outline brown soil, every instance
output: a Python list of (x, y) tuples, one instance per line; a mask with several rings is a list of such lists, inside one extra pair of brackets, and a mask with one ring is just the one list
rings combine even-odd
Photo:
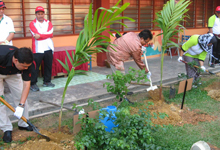
[[(213, 83), (207, 87), (203, 89), (205, 90), (209, 93), (207, 95), (211, 97), (211, 98), (216, 100), (219, 101), (220, 101), (220, 89), (219, 91), (220, 87), (220, 82), (215, 82)], [(220, 73), (217, 73), (216, 76), (220, 77)]]
[[(55, 150), (63, 150), (61, 149), (70, 150), (74, 150), (74, 143), (73, 139), (74, 137), (67, 126), (62, 127), (61, 131), (58, 131), (57, 127), (50, 127), (57, 123), (58, 119), (58, 116), (53, 116), (51, 115), (39, 118), (38, 117), (38, 121), (33, 123), (35, 125), (40, 129), (40, 133), (47, 136), (51, 138), (51, 142), (48, 142), (40, 136), (34, 132), (29, 132), (21, 131), (16, 128), (13, 131), (13, 141), (23, 141), (23, 144), (15, 143), (11, 143), (10, 148), (7, 148), (7, 144), (5, 144), (6, 150), (44, 150), (48, 149)], [(209, 122), (216, 119), (216, 116), (211, 116), (198, 110), (190, 110), (185, 104), (183, 109), (180, 109), (180, 105), (172, 104), (168, 104), (165, 102), (163, 96), (160, 100), (159, 95), (159, 89), (155, 89), (157, 90), (146, 92), (140, 93), (132, 96), (128, 96), (129, 100), (134, 101), (138, 101), (141, 99), (148, 97), (150, 99), (143, 100), (146, 105), (143, 105), (138, 108), (131, 107), (131, 114), (134, 114), (138, 112), (140, 108), (147, 108), (147, 103), (151, 101), (155, 105), (148, 106), (151, 114), (156, 113), (156, 114), (165, 113), (169, 116), (162, 119), (158, 116), (156, 120), (153, 117), (152, 122), (155, 124), (162, 125), (166, 125), (171, 124), (175, 126), (181, 126), (185, 124), (191, 124), (195, 125), (199, 122), (207, 121)], [(220, 84), (216, 82), (204, 89), (208, 91), (208, 95), (214, 89), (219, 89)], [(100, 105), (104, 107), (111, 105), (112, 101), (107, 102), (101, 102)], [(218, 92), (216, 91), (210, 96), (219, 101), (219, 96), (213, 96)], [(69, 112), (65, 118), (73, 118), (73, 112)], [(219, 150), (218, 148), (209, 144), (212, 150)], [(90, 111), (87, 107), (85, 110)]]
[(208, 94), (212, 99), (216, 99), (214, 100), (220, 101), (220, 89), (219, 91), (220, 87), (220, 82), (214, 82), (214, 83), (205, 88), (204, 88), (208, 93)]
[[(34, 132), (31, 132), (16, 130), (13, 131), (13, 137), (12, 135), (13, 141), (18, 141), (25, 142), (24, 144), (14, 143), (12, 143), (10, 148), (6, 148), (6, 150), (44, 150), (48, 149), (55, 150), (72, 150), (76, 149), (74, 147), (73, 135), (69, 132), (69, 128), (67, 126), (63, 126), (61, 130), (59, 131), (58, 131), (54, 129), (50, 129), (50, 131), (42, 129), (41, 128), (40, 133), (50, 138), (50, 141), (46, 141), (42, 136), (37, 136), (39, 135)], [(31, 137), (31, 141), (30, 138), (28, 141), (28, 137)]]
[(155, 124), (160, 125), (170, 125), (168, 124), (174, 125), (181, 126), (185, 124), (191, 124), (195, 125), (199, 123), (197, 122), (203, 122), (207, 121), (209, 122), (216, 119), (218, 117), (212, 116), (211, 116), (202, 112), (199, 111), (201, 110), (191, 110), (185, 106), (184, 106), (182, 110), (180, 105), (171, 104), (167, 104), (162, 97), (162, 101), (159, 97), (159, 89), (155, 89), (157, 90), (147, 92), (149, 93), (149, 95), (150, 99), (144, 101), (144, 103), (147, 105), (143, 105), (137, 108), (138, 107), (131, 107), (131, 114), (135, 114), (138, 113), (139, 109), (143, 109), (147, 107), (148, 102), (152, 102), (155, 104), (148, 106), (152, 116), (154, 112), (155, 113), (158, 115), (161, 113), (164, 113), (168, 115), (169, 116), (162, 119), (159, 116), (156, 120), (153, 116), (152, 118), (152, 122)]

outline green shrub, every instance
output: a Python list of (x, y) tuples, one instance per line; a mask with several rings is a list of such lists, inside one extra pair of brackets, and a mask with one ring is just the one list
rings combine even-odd
[[(131, 115), (129, 111), (129, 107), (123, 107), (119, 109), (114, 115), (118, 118), (113, 117), (113, 114), (109, 114), (106, 110), (100, 110), (99, 115), (95, 119), (93, 118), (86, 117), (86, 114), (82, 115), (81, 113), (79, 116), (79, 122), (82, 128), (79, 132), (75, 137), (75, 147), (78, 149), (84, 149), (85, 145), (89, 149), (118, 150), (135, 149), (147, 149), (151, 150), (160, 149), (164, 149), (164, 148), (157, 146), (153, 137), (152, 133), (157, 131), (157, 128), (161, 128), (161, 127), (153, 125), (150, 119), (151, 117), (150, 113), (146, 113), (148, 106), (146, 106), (146, 110), (139, 110), (139, 114)], [(108, 115), (110, 120), (114, 121), (114, 124), (118, 126), (111, 129), (115, 131), (109, 132), (105, 131), (106, 126), (102, 123), (101, 123), (99, 119), (104, 119)], [(127, 103), (126, 101), (121, 103)]]
[(103, 86), (104, 88), (106, 85), (107, 89), (107, 92), (110, 92), (117, 95), (116, 96), (117, 99), (122, 98), (129, 92), (128, 87), (129, 84), (133, 81), (137, 82), (138, 83), (142, 81), (146, 82), (150, 80), (147, 77), (147, 73), (146, 75), (145, 70), (141, 70), (130, 67), (128, 73), (124, 74), (119, 71), (115, 71), (117, 72), (110, 74), (112, 75), (107, 75), (107, 79), (112, 79), (114, 82), (114, 84), (113, 84), (109, 82), (104, 83)]

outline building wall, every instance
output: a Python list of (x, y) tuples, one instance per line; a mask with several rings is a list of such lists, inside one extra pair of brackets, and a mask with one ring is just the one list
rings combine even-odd
[[(69, 46), (76, 46), (76, 42), (78, 37), (78, 35), (69, 35), (67, 36), (57, 36), (52, 38), (54, 43), (55, 48), (56, 47)], [(31, 38), (27, 38), (23, 39), (22, 38), (18, 39), (14, 39), (13, 41), (13, 45), (20, 48), (21, 47), (31, 47), (32, 41), (31, 43)], [(204, 34), (208, 32), (208, 29), (206, 28), (202, 28), (198, 29), (191, 29), (185, 30), (185, 34), (187, 35), (200, 34)], [(155, 46), (153, 50), (155, 50), (160, 51), (161, 39), (162, 38), (158, 37), (153, 41), (151, 41), (149, 42), (155, 45), (153, 46)], [(96, 55), (94, 55), (92, 59), (92, 67), (97, 66)], [(154, 36), (160, 33), (159, 31), (152, 31), (153, 34), (154, 32)], [(147, 57), (158, 57), (161, 55), (156, 54), (155, 55), (149, 56)], [(115, 38), (116, 37), (111, 37), (112, 42)], [(181, 37), (181, 34), (180, 35)]]
[[(83, 1), (79, 0), (74, 0), (74, 6), (72, 11), (77, 14), (78, 18), (73, 17), (72, 19), (75, 20), (81, 18), (80, 28), (74, 29), (73, 34), (58, 34), (58, 28), (66, 26), (59, 20), (57, 23), (56, 21), (61, 15), (59, 11), (64, 11), (62, 18), (67, 14), (67, 9), (69, 9), (69, 3), (59, 0), (55, 3), (54, 0), (49, 1), (51, 4), (49, 10), (47, 7), (48, 1), (44, 0), (44, 3), (40, 3), (48, 10), (47, 13), (46, 18), (52, 21), (57, 29), (54, 34), (53, 41), (55, 47), (70, 46), (76, 46), (76, 42), (79, 35), (77, 35), (82, 28), (83, 21), (83, 17), (78, 15), (80, 14), (84, 16), (81, 11), (87, 12), (89, 4), (92, 0), (87, 0)], [(22, 21), (13, 17), (20, 18), (16, 14), (20, 12), (20, 9), (23, 3), (15, 3), (11, 0), (6, 2), (6, 5), (11, 6), (7, 8), (6, 13), (8, 15), (13, 19), (16, 29), (16, 35), (14, 40), (13, 38), (13, 44), (18, 47), (31, 47), (31, 40), (28, 26), (29, 22), (35, 18), (34, 14), (34, 10), (36, 1), (32, 0), (28, 0), (28, 3), (25, 3), (25, 13), (26, 23), (25, 27), (26, 31), (21, 31), (19, 25)], [(137, 8), (141, 3), (141, 8), (145, 5), (151, 7), (146, 9), (146, 8), (140, 9), (140, 21), (143, 22), (138, 25), (130, 24), (126, 24), (130, 27), (128, 31), (133, 31), (137, 32), (141, 31), (143, 27), (146, 28), (146, 27), (150, 29), (153, 28), (152, 24), (152, 20), (155, 17), (155, 12), (162, 9), (163, 5), (166, 0), (153, 1), (151, 0), (147, 1), (143, 0), (130, 0), (125, 2), (131, 2), (131, 5), (128, 9), (129, 11), (123, 15), (131, 17), (137, 20), (138, 14)], [(155, 47), (152, 47), (151, 52), (148, 57), (159, 57), (161, 41), (161, 37), (155, 37), (159, 33), (159, 29), (155, 28), (155, 31), (152, 31), (154, 34), (154, 37), (152, 41), (150, 41), (150, 45)], [(208, 16), (214, 13), (215, 8), (220, 5), (220, 0), (214, 0), (212, 1), (206, 0), (204, 2), (204, 6), (208, 6), (206, 4), (210, 4), (209, 8), (197, 7), (200, 10), (194, 10), (194, 7), (190, 8), (194, 12), (200, 12), (202, 8), (206, 12), (206, 18), (203, 17), (203, 20), (207, 20)], [(203, 34), (208, 32), (207, 23), (203, 23), (206, 24), (202, 27), (199, 26), (199, 29), (197, 26), (191, 27), (187, 27), (187, 30), (185, 32), (186, 35), (199, 34)], [(93, 0), (93, 9), (96, 9), (101, 6), (105, 6), (105, 8), (109, 8), (109, 5), (112, 6), (119, 0), (103, 0), (95, 1)], [(97, 58), (94, 54), (92, 65), (97, 67)], [(98, 53), (98, 61), (104, 58), (105, 54), (103, 52), (100, 57)], [(120, 31), (127, 31), (127, 30), (122, 27), (117, 30)], [(194, 1), (192, 4), (197, 6), (199, 1)], [(136, 13), (130, 13), (129, 8), (136, 11)], [(153, 17), (152, 19), (152, 15), (146, 17), (145, 15), (153, 13)], [(21, 34), (26, 33), (24, 37), (17, 35)], [(74, 22), (74, 25), (77, 26), (78, 22)], [(110, 38), (113, 40), (116, 38), (112, 37)], [(67, 15), (70, 16), (70, 13)], [(194, 23), (195, 25), (198, 23)], [(195, 17), (194, 15), (191, 16)]]

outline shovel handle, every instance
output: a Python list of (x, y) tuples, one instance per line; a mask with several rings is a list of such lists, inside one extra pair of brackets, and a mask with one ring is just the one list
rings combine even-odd
[[(0, 101), (5, 105), (12, 111), (15, 112), (14, 106), (13, 108), (7, 101), (6, 101), (1, 97), (0, 96)], [(20, 118), (27, 123), (27, 119), (23, 116)]]
[[(144, 51), (144, 56), (145, 64), (149, 72), (149, 69), (147, 61), (145, 52)], [(150, 82), (150, 87), (152, 87), (152, 82), (151, 77), (149, 78)]]
[[(27, 123), (27, 124), (33, 128), (33, 131), (42, 136), (45, 138), (46, 138), (47, 141), (50, 141), (50, 138), (40, 133), (38, 129), (31, 123), (30, 122), (29, 120), (28, 120), (23, 116), (20, 118)], [(1, 97), (0, 96), (0, 101), (5, 105), (12, 111), (15, 112), (15, 109), (6, 101)]]
[[(140, 83), (136, 83), (132, 82), (129, 84), (138, 85), (150, 86), (150, 84)], [(161, 86), (167, 88), (171, 86), (167, 86), (163, 85)], [(155, 86), (159, 86), (161, 85), (157, 85)]]
[[(212, 72), (206, 69), (205, 71), (209, 73), (214, 75), (215, 73)], [(193, 65), (193, 67), (197, 68), (201, 68), (199, 66)], [(188, 64), (186, 61), (182, 60), (181, 60), (183, 63)]]

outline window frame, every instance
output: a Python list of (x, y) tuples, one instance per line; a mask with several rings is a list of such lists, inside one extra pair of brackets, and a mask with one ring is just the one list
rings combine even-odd
[[(151, 2), (153, 7), (150, 16), (152, 15), (152, 19), (150, 22), (145, 20), (142, 24), (143, 16), (141, 19), (141, 14), (145, 13), (142, 13), (141, 4), (145, 1), (143, 0), (131, 0), (129, 1), (134, 1), (138, 5), (135, 7), (137, 14), (137, 22), (135, 23), (137, 30), (125, 30), (123, 26), (120, 26), (120, 30), (118, 31), (122, 32), (135, 31), (135, 32), (139, 31), (143, 29), (143, 24), (148, 24), (147, 28), (149, 28), (149, 24), (150, 24), (151, 28), (150, 29), (155, 31), (159, 30), (152, 21), (155, 19), (156, 15), (156, 11), (159, 11), (156, 7), (159, 1), (160, 5), (159, 6), (159, 7), (163, 7), (167, 0), (147, 0), (147, 2)], [(18, 34), (23, 35), (20, 37), (16, 37), (13, 39), (25, 38), (29, 38), (32, 36), (29, 36), (29, 31), (27, 31), (29, 24), (26, 22), (30, 21), (26, 19), (26, 16), (31, 14), (26, 13), (25, 3), (36, 3), (32, 0), (30, 1), (28, 0), (13, 0), (5, 2), (7, 9), (11, 10), (16, 9), (20, 9), (21, 14), (18, 14), (21, 16), (19, 20), (21, 24), (21, 26), (15, 28), (20, 28), (22, 32)], [(209, 17), (208, 14), (211, 14), (210, 11), (214, 13), (217, 0), (213, 0), (212, 4), (209, 0), (204, 0), (204, 6), (203, 4), (204, 12), (204, 16), (202, 20), (203, 24), (198, 27), (197, 23), (197, 12), (198, 10), (196, 9), (199, 2), (199, 0), (193, 0), (194, 4), (194, 8), (193, 12), (194, 16), (193, 26), (191, 27), (187, 27), (187, 29), (192, 29), (207, 28), (207, 22)], [(71, 27), (73, 28), (70, 28), (72, 32), (71, 34), (61, 33), (62, 34), (57, 34), (54, 36), (68, 36), (77, 35), (80, 33), (76, 33), (76, 30), (75, 25), (76, 27), (75, 18), (76, 20), (75, 11), (75, 2), (79, 1), (81, 3), (79, 0), (69, 0), (71, 6), (70, 9), (70, 14), (72, 19), (71, 22)], [(53, 25), (53, 20), (51, 20), (53, 14), (51, 12), (51, 4), (60, 0), (44, 0), (44, 3), (45, 1), (47, 6), (46, 13), (47, 17), (52, 23)], [(10, 3), (19, 3), (21, 8), (10, 8)], [(92, 3), (97, 3), (96, 0), (89, 0), (91, 4)], [(110, 0), (110, 4), (109, 3), (110, 6), (114, 5), (111, 1), (113, 1), (114, 0)], [(121, 4), (122, 6), (125, 1), (125, 0), (121, 0)], [(186, 24), (184, 21), (183, 25), (186, 26)], [(18, 16), (17, 14), (13, 14), (14, 16)], [(125, 23), (123, 19), (121, 23)], [(124, 12), (123, 11), (122, 16), (124, 16)], [(10, 17), (11, 16), (6, 14), (6, 15)], [(213, 6), (208, 6), (211, 4)], [(39, 3), (40, 6), (40, 2), (35, 2)], [(29, 8), (32, 9), (36, 9), (34, 8)], [(13, 20), (13, 22), (17, 22), (15, 21)], [(62, 2), (62, 0), (59, 1)], [(88, 5), (90, 4), (85, 4)], [(209, 9), (211, 8), (212, 10)], [(200, 21), (201, 23), (201, 18)], [(83, 21), (82, 24), (83, 26)]]

